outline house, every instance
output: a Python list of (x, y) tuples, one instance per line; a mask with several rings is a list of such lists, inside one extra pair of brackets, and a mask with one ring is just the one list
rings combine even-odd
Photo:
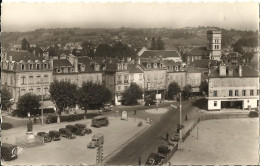
[(179, 53), (175, 50), (149, 50), (145, 51), (138, 57), (146, 59), (149, 58), (165, 60), (171, 60), (175, 62), (181, 62), (181, 57)]
[(259, 104), (259, 82), (258, 71), (248, 66), (240, 65), (226, 65), (222, 63), (218, 66), (211, 67), (209, 70), (208, 80), (209, 86), (208, 93), (209, 91), (208, 98), (208, 110), (219, 110), (228, 108), (245, 109), (257, 109)]
[(207, 59), (209, 59), (209, 54), (207, 48), (208, 47), (198, 46), (197, 47), (193, 47), (190, 51), (186, 53), (187, 60), (187, 64), (189, 64), (196, 60)]
[(42, 55), (35, 55), (29, 52), (25, 51), (8, 51), (2, 53), (1, 57), (2, 57), (1, 63), (2, 67), (2, 78), (1, 85), (8, 88), (11, 93), (15, 103), (13, 108), (16, 108), (16, 103), (18, 102), (18, 98), (23, 95), (27, 93), (33, 93), (37, 95), (44, 95), (44, 99), (49, 97), (49, 90), (50, 84), (52, 81), (53, 60), (45, 60)]

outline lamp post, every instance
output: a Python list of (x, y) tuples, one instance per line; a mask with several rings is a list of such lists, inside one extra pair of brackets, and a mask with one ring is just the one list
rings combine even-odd
[(42, 103), (41, 107), (42, 105), (41, 110), (41, 125), (43, 125), (43, 79), (41, 79), (42, 92), (41, 97), (41, 105)]
[(180, 104), (179, 102), (180, 106), (179, 104), (180, 112), (180, 129), (179, 132), (180, 130), (179, 136), (180, 134), (180, 141), (182, 141), (182, 104), (181, 103), (182, 99), (181, 92), (179, 93), (180, 95)]

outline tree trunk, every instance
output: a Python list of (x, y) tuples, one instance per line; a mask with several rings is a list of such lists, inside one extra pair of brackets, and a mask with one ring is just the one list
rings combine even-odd
[(58, 112), (57, 123), (61, 123), (60, 122), (61, 111), (59, 110)]

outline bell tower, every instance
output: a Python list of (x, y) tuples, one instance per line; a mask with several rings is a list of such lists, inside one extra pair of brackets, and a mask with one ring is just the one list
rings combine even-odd
[(221, 31), (217, 30), (208, 30), (207, 33), (207, 48), (209, 55), (210, 59), (212, 60), (216, 60), (220, 61), (221, 55)]

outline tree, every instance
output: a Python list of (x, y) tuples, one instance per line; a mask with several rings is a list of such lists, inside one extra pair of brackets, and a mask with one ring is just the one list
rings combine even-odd
[(37, 109), (39, 109), (40, 105), (40, 97), (34, 94), (28, 93), (24, 95), (19, 97), (17, 105), (17, 107), (20, 113), (19, 114), (23, 116), (26, 116), (29, 111), (31, 113)]
[(76, 106), (77, 100), (77, 85), (72, 83), (68, 81), (60, 81), (55, 80), (55, 81), (51, 83), (50, 88), (51, 99), (54, 103), (56, 106), (58, 110), (58, 114), (60, 115), (65, 109), (69, 108), (73, 108)]
[(7, 88), (2, 86), (1, 95), (1, 102), (2, 108), (3, 110), (7, 110), (11, 108), (12, 102), (10, 100), (12, 97), (12, 95)]
[(91, 108), (98, 108), (104, 105), (105, 103), (110, 101), (112, 96), (111, 92), (103, 85), (98, 84), (90, 82), (86, 82), (88, 83), (83, 83), (82, 87), (78, 89), (78, 104), (81, 108), (85, 110), (85, 114), (86, 114), (88, 109)]
[(156, 42), (154, 36), (151, 41), (151, 48), (149, 49), (153, 50), (157, 50), (157, 47)]
[(162, 37), (158, 37), (156, 43), (158, 51), (159, 50), (164, 50), (164, 43), (161, 38)]
[(128, 105), (134, 105), (138, 104), (138, 101), (137, 100), (142, 98), (142, 93), (143, 95), (142, 89), (135, 83), (131, 83), (129, 88), (128, 88), (123, 92), (122, 97), (124, 101), (125, 99), (125, 104)]
[(192, 89), (191, 85), (187, 85), (183, 87), (182, 96), (184, 99), (188, 99), (191, 95), (192, 93)]
[(24, 50), (28, 50), (29, 52), (30, 46), (30, 45), (28, 41), (27, 42), (26, 38), (23, 38), (22, 42), (21, 43), (21, 49)]
[(169, 84), (168, 89), (168, 94), (167, 92), (168, 98), (173, 98), (173, 96), (176, 96), (180, 91), (181, 90), (180, 87), (177, 82), (173, 81), (173, 82)]
[(208, 93), (208, 82), (204, 80), (203, 80), (200, 85), (200, 92), (205, 92), (206, 96)]
[(95, 55), (95, 56), (100, 57), (111, 57), (112, 53), (112, 47), (110, 45), (106, 44), (99, 44), (99, 45), (96, 50)]

